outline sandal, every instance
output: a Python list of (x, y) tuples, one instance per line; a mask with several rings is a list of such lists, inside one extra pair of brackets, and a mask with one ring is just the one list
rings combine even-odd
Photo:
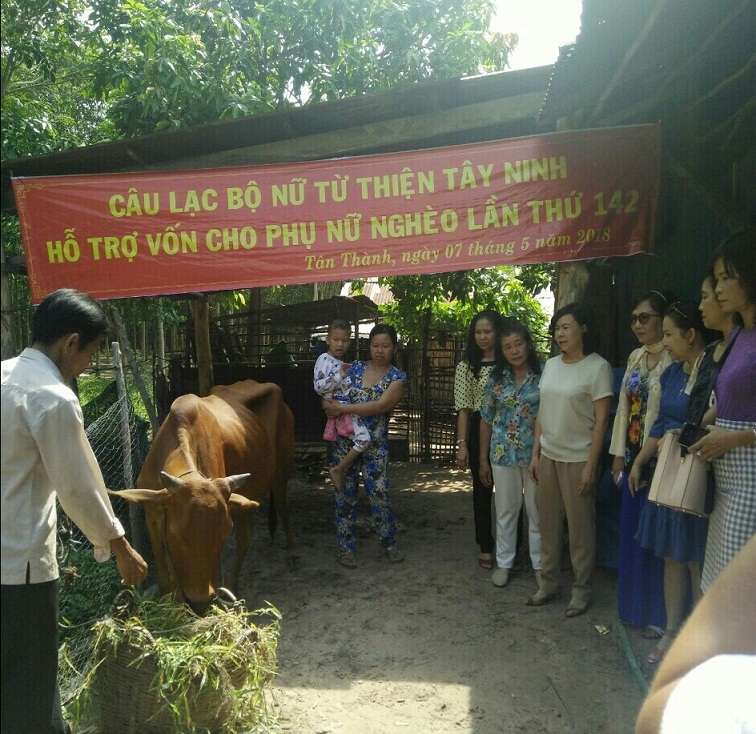
[(398, 547), (394, 546), (386, 549), (386, 554), (388, 558), (392, 563), (396, 563), (400, 562), (404, 560), (404, 554)]
[(659, 641), (651, 650), (648, 655), (647, 660), (648, 664), (658, 664), (664, 657), (673, 640), (676, 636), (676, 632), (671, 634), (665, 631)]
[(343, 566), (349, 568), (356, 568), (358, 565), (353, 552), (345, 550), (342, 550), (339, 554), (338, 558), (338, 562)]
[(493, 567), (493, 560), (492, 556), (488, 555), (481, 554), (478, 561), (480, 567), (486, 570), (491, 570)]
[(641, 634), (642, 639), (660, 639), (663, 635), (663, 631), (657, 627), (653, 626), (647, 626), (642, 629)]

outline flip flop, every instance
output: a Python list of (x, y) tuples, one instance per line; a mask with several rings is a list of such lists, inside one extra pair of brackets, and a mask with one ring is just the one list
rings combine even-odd
[(493, 569), (493, 558), (486, 558), (482, 556), (478, 560), (479, 566), (484, 569), (489, 570)]

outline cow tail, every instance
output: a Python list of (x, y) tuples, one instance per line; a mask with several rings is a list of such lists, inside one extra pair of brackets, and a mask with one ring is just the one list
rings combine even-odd
[(278, 517), (275, 504), (273, 492), (269, 493), (268, 514), (268, 527), (271, 539), (273, 539), (275, 535)]

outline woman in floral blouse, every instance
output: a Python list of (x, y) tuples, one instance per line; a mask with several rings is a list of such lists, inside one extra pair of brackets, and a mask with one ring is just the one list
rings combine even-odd
[[(613, 428), (610, 453), (613, 457), (612, 476), (621, 493), (620, 539), (618, 593), (618, 614), (623, 623), (643, 629), (643, 637), (659, 637), (665, 625), (665, 614), (663, 592), (663, 562), (641, 546), (635, 538), (640, 516), (647, 499), (647, 486), (639, 492), (632, 493), (627, 483), (627, 475), (649, 432), (658, 415), (661, 394), (660, 377), (672, 360), (662, 344), (663, 312), (677, 299), (670, 291), (652, 291), (640, 296), (632, 312), (629, 323), (641, 346), (630, 354), (618, 398), (618, 406)], [(651, 466), (645, 479), (650, 480)]]
[(496, 532), (496, 558), (497, 568), (491, 576), (494, 586), (507, 586), (516, 553), (518, 520), (524, 497), (528, 522), (529, 553), (537, 582), (540, 586), (540, 546), (539, 515), (536, 500), (536, 487), (528, 472), (533, 450), (535, 422), (540, 399), (539, 384), (542, 369), (528, 329), (514, 319), (505, 319), (499, 344), (503, 361), (495, 367), (485, 386), (481, 407), (480, 438), (480, 477), (485, 486), (495, 486)]
[(472, 480), (472, 491), (475, 538), (480, 551), (478, 561), (481, 568), (488, 570), (493, 568), (494, 537), (492, 530), (492, 487), (484, 485), (480, 480), (478, 460), (479, 450), (480, 407), (484, 387), (495, 365), (503, 318), (497, 311), (483, 310), (473, 318), (468, 329), (464, 358), (456, 366), (454, 386), (454, 402), (457, 415), (457, 466), (463, 470), (470, 469)]

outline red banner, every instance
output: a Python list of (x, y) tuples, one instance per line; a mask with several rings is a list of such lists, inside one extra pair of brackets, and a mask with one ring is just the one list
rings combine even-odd
[(660, 182), (660, 129), (657, 124), (559, 133), (453, 147), (303, 163), (181, 171), (17, 178), (13, 182), (34, 303), (58, 287), (76, 287), (100, 299), (236, 289), (260, 286), (357, 279), (371, 276), (430, 273), (508, 265), (626, 255), (650, 250)]

